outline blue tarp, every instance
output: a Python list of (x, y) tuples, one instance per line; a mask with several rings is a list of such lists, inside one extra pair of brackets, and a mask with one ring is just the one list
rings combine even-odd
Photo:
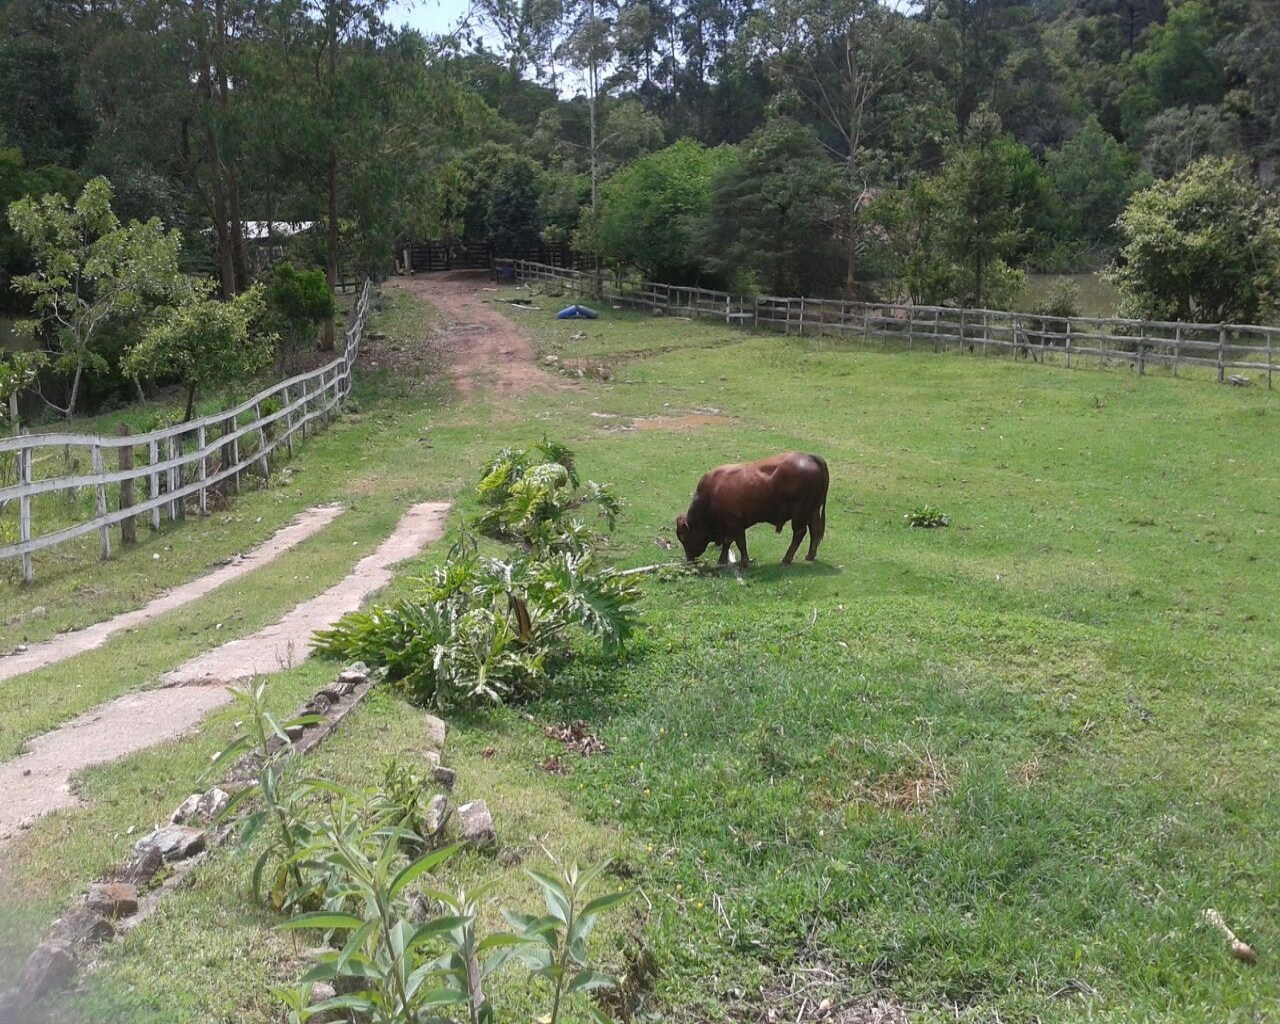
[(599, 314), (594, 310), (588, 307), (576, 304), (571, 305), (560, 311), (557, 315), (557, 319), (597, 319)]

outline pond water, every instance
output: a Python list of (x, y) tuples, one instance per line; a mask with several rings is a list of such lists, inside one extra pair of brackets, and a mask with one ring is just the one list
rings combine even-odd
[(1081, 314), (1087, 316), (1116, 316), (1120, 293), (1097, 273), (1060, 275), (1054, 274), (1027, 274), (1025, 287), (1013, 304), (1017, 310), (1028, 311), (1045, 298), (1059, 281), (1072, 281), (1078, 290)]

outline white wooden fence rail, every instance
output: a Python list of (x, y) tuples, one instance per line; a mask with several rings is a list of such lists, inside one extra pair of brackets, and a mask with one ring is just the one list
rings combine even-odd
[[(719, 318), (727, 323), (792, 333), (855, 335), (903, 340), (907, 346), (929, 345), (935, 352), (948, 345), (971, 351), (1003, 350), (1041, 362), (1049, 355), (1067, 367), (1095, 358), (1101, 366), (1110, 361), (1134, 365), (1141, 375), (1151, 366), (1167, 366), (1176, 377), (1182, 368), (1201, 367), (1212, 369), (1220, 383), (1237, 370), (1264, 373), (1267, 387), (1272, 388), (1274, 374), (1280, 371), (1280, 327), (1230, 324), (1202, 324), (1095, 317), (1061, 317), (1005, 311), (761, 295), (750, 299), (719, 291), (646, 282), (618, 284), (606, 279), (603, 284), (604, 300), (672, 315)], [(562, 285), (582, 295), (595, 285), (589, 273), (524, 261), (511, 261), (516, 278)]]
[[(135, 517), (149, 513), (151, 527), (158, 528), (163, 515), (172, 520), (184, 519), (186, 500), (194, 495), (200, 515), (208, 512), (210, 492), (239, 491), (242, 475), (255, 470), (264, 480), (270, 475), (270, 456), (282, 447), (292, 456), (296, 434), (304, 438), (328, 420), (350, 389), (367, 315), (372, 285), (366, 280), (348, 317), (343, 354), (328, 364), (277, 383), (235, 407), (148, 433), (107, 436), (60, 433), (22, 434), (0, 440), (0, 459), (15, 459), (17, 484), (0, 487), (0, 511), (18, 501), (18, 541), (0, 544), (0, 560), (21, 557), (24, 583), (33, 580), (32, 554), (97, 531), (102, 558), (111, 556), (112, 527), (119, 525), (124, 543), (133, 540)], [(34, 500), (61, 494), (71, 503), (92, 488), (94, 512), (86, 517), (59, 515), (59, 520), (74, 519), (71, 524), (39, 534), (33, 521)], [(63, 463), (76, 470), (80, 459), (71, 457), (88, 449), (91, 472), (35, 478), (33, 469), (43, 452), (47, 461), (56, 461), (60, 448)], [(134, 501), (134, 484), (146, 487), (146, 497)], [(146, 460), (135, 464), (135, 449), (146, 451)]]

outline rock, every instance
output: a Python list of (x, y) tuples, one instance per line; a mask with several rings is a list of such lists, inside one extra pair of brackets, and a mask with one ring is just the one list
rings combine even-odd
[(69, 984), (77, 969), (77, 961), (70, 947), (63, 943), (50, 941), (43, 944), (32, 953), (26, 962), (20, 987), (24, 1000), (34, 1003), (50, 993), (61, 990)]
[(300, 725), (287, 726), (284, 730), (286, 735), (291, 742), (297, 742), (302, 736), (304, 732), (304, 726)]
[(137, 912), (138, 906), (138, 893), (136, 887), (127, 883), (95, 883), (90, 885), (85, 903), (88, 908), (112, 919), (129, 916)]
[(548, 365), (553, 365), (559, 362), (559, 357), (554, 354), (550, 354), (544, 357), (544, 363)]
[(425, 759), (429, 766), (433, 768), (442, 765), (442, 758), (440, 752), (433, 750), (428, 750), (425, 754)]
[[(336, 988), (331, 984), (321, 981), (313, 985), (309, 1001), (309, 1006), (314, 1006), (320, 1003), (336, 998), (338, 994)], [(340, 1008), (307, 1015), (306, 1019), (321, 1024), (340, 1021), (347, 1019)]]
[(18, 1015), (21, 1005), (20, 993), (15, 989), (0, 994), (0, 1024), (25, 1024), (25, 1018)]
[(184, 860), (204, 850), (206, 845), (206, 836), (203, 830), (180, 825), (169, 825), (157, 829), (141, 839), (134, 846), (135, 855), (142, 853), (149, 847), (156, 849), (165, 861), (177, 861)]
[(432, 768), (432, 775), (433, 781), (447, 789), (452, 789), (456, 778), (456, 773), (454, 769), (441, 765), (437, 765)]
[(331, 705), (340, 702), (341, 695), (336, 688), (331, 686), (320, 690), (316, 695), (316, 699), (322, 699)]
[(133, 853), (118, 874), (120, 880), (136, 886), (143, 886), (149, 883), (159, 870), (163, 862), (163, 856), (159, 849), (153, 846), (148, 846), (141, 850), (135, 849)]
[(183, 824), (195, 815), (201, 798), (199, 794), (190, 794), (183, 802), (173, 813), (170, 820), (172, 824)]
[(31, 609), (27, 616), (32, 617), (42, 617), (47, 614), (47, 610), (45, 606), (39, 605)]
[(49, 935), (49, 941), (72, 947), (79, 945), (92, 946), (109, 940), (114, 937), (115, 928), (99, 911), (81, 904), (70, 909), (54, 922)]
[(459, 835), (461, 840), (474, 848), (481, 849), (496, 845), (497, 841), (496, 830), (490, 813), (484, 800), (476, 800), (460, 806), (457, 811), (459, 822)]
[(368, 681), (368, 676), (369, 670), (367, 666), (364, 662), (357, 662), (342, 671), (338, 677), (338, 682), (353, 685), (359, 685)]
[(445, 747), (446, 725), (444, 721), (436, 716), (428, 714), (425, 718), (425, 735), (427, 749), (442, 753)]
[(438, 794), (430, 800), (424, 819), (424, 829), (426, 834), (425, 838), (430, 838), (440, 834), (447, 822), (450, 812), (448, 800), (444, 795)]
[(200, 797), (197, 807), (197, 813), (203, 818), (210, 821), (217, 818), (226, 808), (230, 802), (230, 794), (220, 788), (214, 787)]

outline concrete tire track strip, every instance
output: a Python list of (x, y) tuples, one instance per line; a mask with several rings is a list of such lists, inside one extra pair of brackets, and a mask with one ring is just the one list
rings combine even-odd
[(270, 563), (296, 545), (314, 535), (334, 521), (345, 509), (337, 504), (307, 509), (258, 547), (207, 574), (163, 593), (140, 609), (124, 613), (82, 629), (58, 635), (51, 640), (30, 645), (26, 651), (0, 658), (0, 682), (43, 668), (102, 646), (109, 637), (123, 630), (129, 630), (202, 597), (225, 584)]
[[(24, 826), (47, 813), (79, 803), (69, 786), (72, 775), (85, 767), (105, 763), (174, 738), (192, 729), (208, 712), (230, 701), (224, 683), (278, 671), (307, 659), (311, 634), (336, 622), (345, 613), (359, 609), (364, 599), (390, 582), (392, 566), (419, 553), (426, 544), (441, 537), (449, 503), (415, 504), (404, 514), (393, 533), (334, 587), (294, 608), (277, 623), (198, 656), (165, 676), (166, 688), (131, 693), (104, 704), (31, 741), (28, 752), (0, 766), (0, 843), (12, 838)], [(180, 590), (208, 581), (216, 573), (170, 592), (144, 608), (100, 625), (110, 625), (125, 617), (141, 615)], [(99, 646), (121, 624), (91, 644), (61, 657)], [(268, 544), (275, 543), (290, 527), (284, 528)], [(260, 560), (235, 576), (263, 564)], [(164, 606), (166, 611), (186, 601)]]

